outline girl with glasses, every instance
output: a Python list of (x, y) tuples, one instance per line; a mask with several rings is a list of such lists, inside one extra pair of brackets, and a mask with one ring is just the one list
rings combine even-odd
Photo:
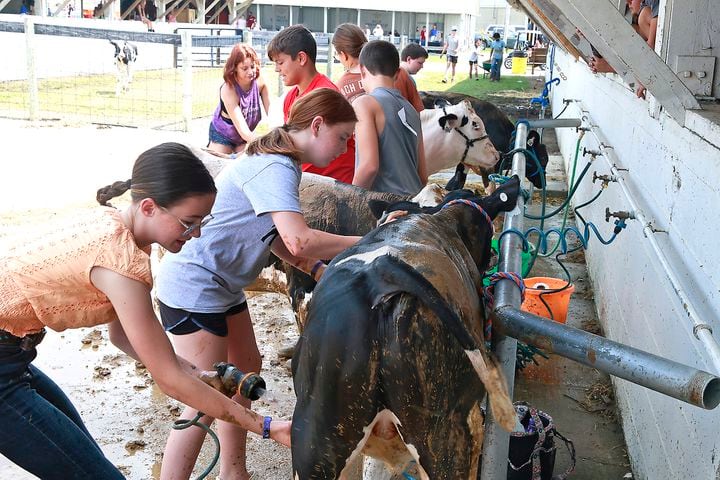
[[(32, 363), (46, 327), (58, 331), (107, 323), (111, 342), (146, 366), (157, 384), (166, 394), (213, 416), (230, 420), (245, 429), (266, 434), (279, 442), (289, 446), (290, 422), (271, 423), (198, 379), (199, 369), (176, 355), (153, 310), (150, 292), (152, 285), (149, 254), (151, 245), (157, 243), (171, 252), (180, 252), (186, 242), (200, 235), (202, 226), (206, 224), (216, 195), (214, 182), (204, 165), (186, 146), (167, 142), (140, 154), (134, 165), (131, 180), (115, 183), (99, 190), (96, 198), (103, 207), (77, 212), (28, 229), (28, 233), (8, 239), (9, 248), (0, 252), (0, 404), (3, 433), (0, 437), (0, 453), (21, 467), (42, 479), (120, 479), (125, 477), (105, 456), (86, 428), (76, 409), (60, 388)], [(107, 206), (107, 201), (129, 190), (132, 202), (123, 212)]]
[[(292, 106), (287, 123), (249, 144), (245, 156), (226, 166), (217, 178), (218, 193), (212, 212), (214, 218), (203, 230), (203, 236), (187, 245), (180, 253), (163, 257), (157, 277), (157, 293), (163, 325), (173, 336), (173, 343), (180, 354), (203, 369), (217, 362), (226, 360), (245, 372), (260, 372), (261, 360), (243, 289), (253, 282), (268, 262), (271, 252), (317, 279), (322, 275), (325, 265), (320, 259), (329, 259), (358, 241), (360, 237), (346, 237), (309, 229), (300, 208), (299, 189), (301, 175), (300, 164), (307, 163), (323, 168), (346, 150), (348, 138), (353, 134), (356, 118), (352, 107), (338, 91), (321, 87), (304, 95)], [(188, 478), (206, 433), (198, 428), (171, 432), (164, 452), (161, 479)], [(239, 426), (220, 421), (217, 428), (221, 444), (220, 478), (249, 479), (245, 456), (246, 432)], [(197, 410), (187, 407), (180, 418), (194, 418)], [(235, 398), (238, 402), (249, 406), (249, 400)]]

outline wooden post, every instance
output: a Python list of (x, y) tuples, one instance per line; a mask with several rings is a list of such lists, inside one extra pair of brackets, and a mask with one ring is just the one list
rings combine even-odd
[(181, 34), (183, 81), (183, 131), (190, 132), (192, 117), (192, 78), (192, 30), (183, 30)]
[(24, 15), (24, 26), (26, 42), (26, 56), (27, 76), (29, 99), (28, 111), (30, 121), (34, 123), (38, 121), (39, 105), (38, 87), (36, 66), (35, 37), (33, 16), (29, 15)]

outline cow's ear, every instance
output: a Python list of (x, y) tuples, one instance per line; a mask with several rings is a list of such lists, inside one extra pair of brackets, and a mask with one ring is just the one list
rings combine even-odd
[(381, 200), (372, 199), (368, 203), (371, 211), (374, 217), (379, 220), (383, 215), (388, 208), (390, 204), (389, 202)]
[(457, 115), (453, 114), (448, 114), (440, 117), (438, 121), (441, 127), (444, 131), (449, 132), (454, 127), (453, 123), (455, 123), (458, 119)]

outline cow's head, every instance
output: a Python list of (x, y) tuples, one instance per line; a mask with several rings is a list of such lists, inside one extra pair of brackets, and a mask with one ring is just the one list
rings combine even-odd
[(438, 212), (455, 200), (466, 200), (480, 206), (492, 220), (501, 212), (510, 211), (515, 207), (520, 190), (520, 184), (518, 176), (514, 176), (489, 195), (481, 196), (476, 191), (465, 189), (451, 191), (447, 193), (440, 204), (433, 206), (421, 206), (417, 202), (411, 201), (390, 202), (379, 200), (370, 200), (369, 206), (375, 217), (381, 220), (393, 211), (406, 211), (410, 214), (422, 213), (427, 214), (433, 214)]
[(464, 151), (460, 160), (472, 168), (493, 168), (498, 161), (500, 156), (487, 134), (483, 121), (475, 112), (469, 100), (464, 100), (456, 105), (444, 106), (440, 107), (443, 113), (438, 117), (438, 124), (448, 135), (456, 131), (462, 138), (457, 140), (464, 143)]
[(114, 56), (117, 63), (129, 64), (136, 61), (137, 54), (137, 46), (126, 41), (120, 40), (110, 40), (110, 43), (115, 47), (115, 51)]

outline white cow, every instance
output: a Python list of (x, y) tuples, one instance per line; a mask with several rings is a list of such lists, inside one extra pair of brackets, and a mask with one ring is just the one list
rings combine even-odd
[(432, 174), (457, 165), (462, 162), (474, 170), (479, 168), (492, 169), (501, 157), (499, 153), (488, 136), (483, 121), (475, 112), (469, 101), (464, 100), (457, 104), (421, 111), (421, 117), (427, 172)]

